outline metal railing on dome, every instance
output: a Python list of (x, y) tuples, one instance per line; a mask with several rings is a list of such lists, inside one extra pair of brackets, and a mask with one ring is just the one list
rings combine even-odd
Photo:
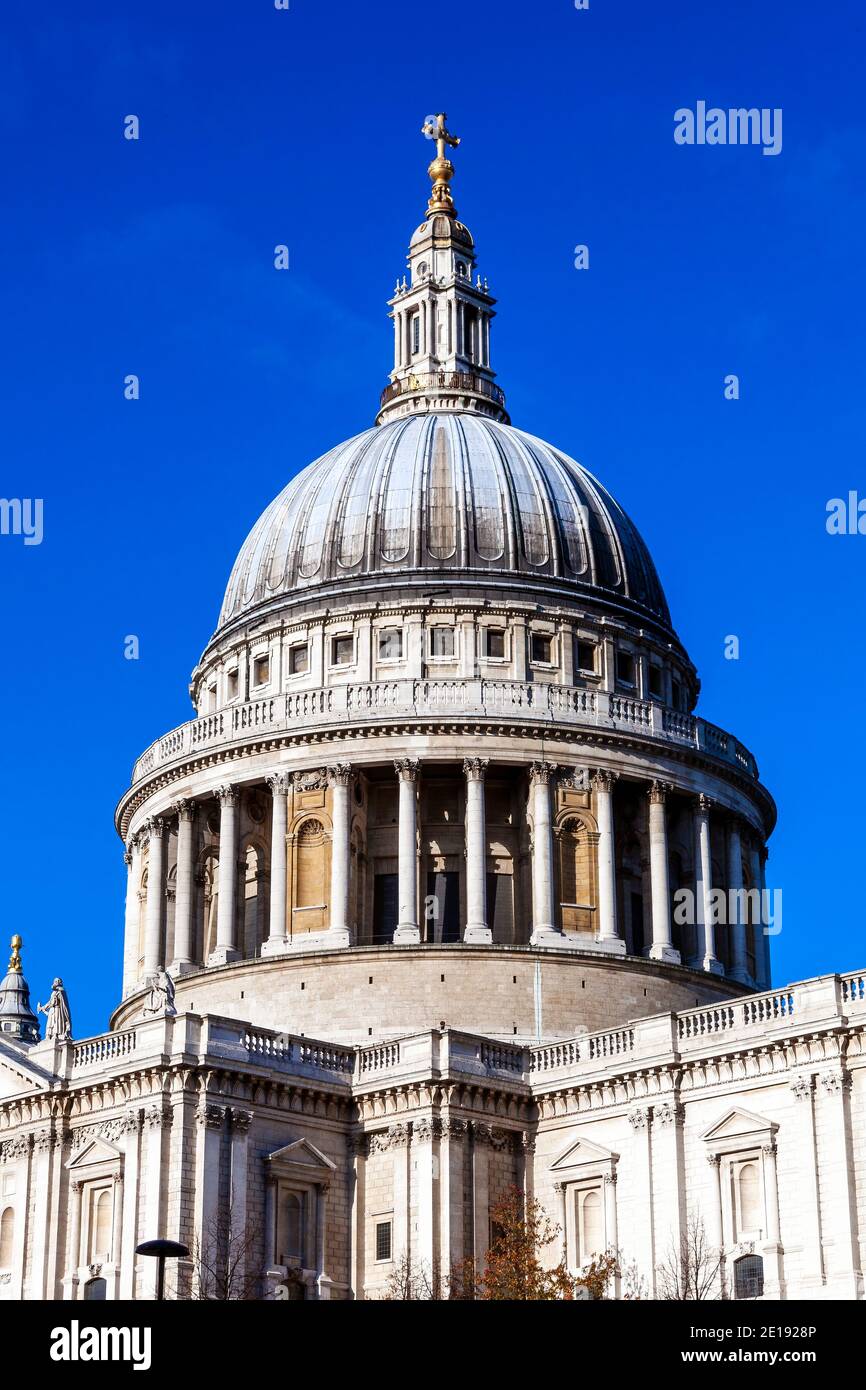
[(505, 404), (505, 396), (503, 390), (487, 379), (472, 373), (451, 372), (414, 373), (405, 378), (401, 378), (389, 384), (383, 391), (380, 398), (380, 409), (399, 396), (431, 389), (472, 393), (489, 399), (504, 408)]

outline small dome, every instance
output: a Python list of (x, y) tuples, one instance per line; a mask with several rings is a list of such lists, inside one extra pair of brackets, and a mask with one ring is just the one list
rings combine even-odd
[(16, 935), (12, 939), (12, 955), (7, 973), (0, 981), (0, 1038), (29, 1044), (38, 1043), (40, 1037), (38, 1019), (31, 1006), (29, 988), (22, 972), (20, 957), (21, 937)]
[(473, 238), (468, 228), (456, 219), (442, 214), (435, 214), (429, 218), (416, 229), (410, 241), (410, 250), (432, 234), (435, 238), (451, 239), (455, 242), (468, 248), (472, 248), (475, 244)]
[(334, 448), (298, 474), (264, 512), (241, 549), (230, 577), (219, 622), (221, 628), (263, 606), (271, 608), (306, 598), (314, 591), (338, 592), (362, 582), (371, 589), (429, 583), (434, 574), (454, 585), (489, 581), (525, 592), (527, 577), (540, 579), (548, 593), (560, 589), (606, 602), (670, 628), (669, 609), (648, 550), (632, 522), (601, 484), (570, 457), (531, 435), (481, 415), (460, 411), (410, 415), (375, 427)]

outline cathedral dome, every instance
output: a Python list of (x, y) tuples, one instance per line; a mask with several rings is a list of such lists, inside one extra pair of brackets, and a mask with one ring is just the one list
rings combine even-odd
[(312, 589), (338, 592), (363, 581), (365, 588), (429, 584), (434, 574), (454, 585), (490, 581), (525, 591), (527, 578), (626, 610), (632, 615), (670, 627), (669, 610), (649, 552), (633, 523), (602, 485), (573, 459), (532, 435), (476, 413), (440, 411), (392, 420), (365, 432), (329, 451), (294, 478), (264, 512), (240, 550), (229, 580), (220, 617), (220, 629), (258, 609), (267, 611), (307, 596)]

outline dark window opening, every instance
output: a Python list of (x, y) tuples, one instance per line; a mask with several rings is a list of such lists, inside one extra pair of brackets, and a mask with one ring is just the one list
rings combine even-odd
[(428, 872), (427, 879), (427, 898), (425, 906), (425, 937), (428, 942), (441, 943), (456, 942), (460, 940), (459, 899), (459, 872), (455, 871)]
[(531, 633), (531, 658), (534, 663), (551, 663), (553, 659), (553, 638), (549, 635), (538, 633)]
[(632, 653), (624, 651), (618, 651), (616, 655), (616, 678), (619, 683), (631, 686), (635, 686), (635, 659)]
[(399, 905), (398, 894), (398, 875), (395, 873), (375, 874), (374, 885), (373, 940), (375, 944), (387, 944), (392, 942), (398, 922)]
[(488, 658), (497, 659), (503, 659), (505, 656), (505, 630), (488, 628), (486, 635), (486, 653)]
[(377, 1222), (375, 1230), (375, 1245), (376, 1253), (375, 1257), (377, 1261), (390, 1261), (392, 1257), (392, 1224), (389, 1220)]
[(596, 653), (597, 647), (595, 643), (587, 641), (578, 641), (577, 646), (577, 666), (580, 671), (592, 673), (596, 672)]

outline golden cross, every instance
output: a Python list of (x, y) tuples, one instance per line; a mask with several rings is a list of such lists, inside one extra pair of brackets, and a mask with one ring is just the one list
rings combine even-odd
[(455, 149), (460, 143), (460, 138), (454, 136), (447, 131), (446, 124), (447, 117), (446, 113), (440, 113), (427, 119), (422, 127), (422, 132), (427, 138), (435, 140), (437, 145), (437, 155), (440, 160), (445, 160), (445, 144)]

